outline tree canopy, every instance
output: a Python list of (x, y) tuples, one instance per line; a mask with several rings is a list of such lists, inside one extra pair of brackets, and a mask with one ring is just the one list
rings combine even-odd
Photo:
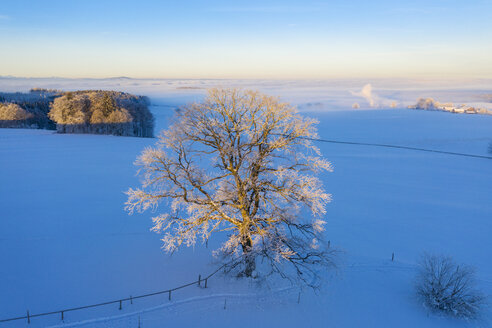
[(0, 120), (12, 121), (25, 120), (33, 117), (33, 115), (22, 108), (17, 104), (13, 103), (9, 103), (5, 104), (0, 103)]
[[(163, 248), (170, 253), (183, 245), (192, 246), (198, 241), (206, 242), (214, 232), (225, 231), (229, 234), (221, 248), (214, 252), (227, 260), (229, 269), (245, 276), (256, 276), (261, 271), (267, 274), (277, 273), (284, 277), (297, 278), (304, 283), (312, 286), (316, 285), (317, 265), (331, 265), (331, 250), (326, 248), (322, 238), (325, 207), (332, 197), (323, 190), (322, 182), (316, 175), (322, 171), (332, 171), (332, 165), (323, 158), (318, 148), (313, 145), (312, 139), (317, 138), (316, 121), (299, 115), (294, 107), (275, 98), (253, 91), (211, 89), (203, 102), (191, 104), (180, 109), (172, 125), (160, 134), (156, 146), (144, 150), (137, 160), (142, 181), (142, 187), (128, 190), (126, 208), (129, 212), (155, 209), (165, 200), (170, 206), (153, 218), (154, 225), (153, 230), (163, 233)], [(257, 267), (258, 258), (265, 260), (261, 269)]]

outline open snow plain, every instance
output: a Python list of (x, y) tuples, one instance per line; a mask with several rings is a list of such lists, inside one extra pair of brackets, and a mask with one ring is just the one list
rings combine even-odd
[[(336, 170), (323, 176), (325, 187), (334, 196), (327, 213), (326, 238), (341, 251), (338, 269), (328, 274), (324, 288), (318, 292), (288, 288), (285, 281), (259, 287), (249, 281), (238, 281), (218, 275), (210, 279), (207, 289), (192, 286), (174, 293), (170, 302), (167, 294), (124, 303), (121, 311), (117, 304), (67, 313), (62, 323), (59, 314), (31, 319), (30, 327), (125, 327), (170, 327), (491, 327), (492, 313), (489, 306), (478, 320), (466, 321), (435, 316), (424, 309), (414, 295), (415, 264), (422, 252), (451, 255), (459, 262), (476, 266), (479, 286), (485, 294), (492, 295), (492, 161), (488, 159), (348, 144), (318, 143), (322, 152)], [(25, 315), (27, 309), (33, 314), (103, 302), (166, 289), (196, 280), (199, 274), (206, 275), (217, 267), (208, 253), (221, 242), (217, 239), (211, 241), (208, 249), (203, 245), (181, 250), (169, 257), (160, 250), (159, 236), (148, 230), (151, 226), (150, 213), (128, 216), (123, 210), (126, 188), (139, 184), (133, 162), (143, 148), (154, 143), (155, 139), (86, 135), (58, 135), (52, 131), (36, 130), (0, 129), (0, 319)], [(396, 109), (327, 111), (307, 105), (302, 109), (305, 114), (319, 119), (320, 138), (342, 141), (391, 144), (489, 156), (486, 149), (492, 138), (492, 116), (466, 115)], [(174, 106), (199, 95), (154, 95), (152, 110), (156, 116), (158, 129), (165, 128)], [(27, 327), (26, 320), (0, 323), (0, 327)]]

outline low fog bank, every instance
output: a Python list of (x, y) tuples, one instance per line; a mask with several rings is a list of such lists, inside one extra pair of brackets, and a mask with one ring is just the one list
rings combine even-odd
[(418, 98), (425, 98), (444, 99), (451, 102), (492, 109), (492, 100), (489, 96), (492, 92), (492, 79), (444, 80), (428, 79), (424, 80), (406, 79), (379, 79), (307, 80), (260, 80), (244, 79), (240, 80), (198, 79), (136, 79), (124, 77), (101, 79), (36, 78), (35, 78), (0, 77), (0, 91), (15, 92), (25, 92), (33, 88), (42, 88), (70, 90), (90, 89), (113, 90), (133, 93), (150, 97), (154, 105), (171, 106), (178, 106), (189, 102), (201, 100), (205, 94), (206, 89), (213, 87), (233, 87), (258, 90), (268, 94), (278, 96), (282, 99), (296, 105), (303, 111), (358, 110), (381, 108), (404, 108), (415, 103)]

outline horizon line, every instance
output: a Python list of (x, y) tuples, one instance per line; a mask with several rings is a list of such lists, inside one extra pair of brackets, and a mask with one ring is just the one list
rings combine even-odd
[(272, 78), (258, 77), (260, 78), (248, 77), (240, 78), (242, 77), (199, 77), (195, 78), (189, 77), (141, 77), (119, 76), (95, 77), (80, 77), (58, 76), (26, 76), (4, 75), (0, 75), (0, 79), (49, 79), (83, 80), (114, 80), (118, 79), (139, 80), (252, 80), (275, 81), (317, 81), (340, 80), (492, 80), (492, 77), (473, 76), (465, 77), (446, 77), (440, 76), (412, 77), (361, 77), (327, 77), (323, 78), (319, 77), (307, 78), (288, 78), (284, 77)]

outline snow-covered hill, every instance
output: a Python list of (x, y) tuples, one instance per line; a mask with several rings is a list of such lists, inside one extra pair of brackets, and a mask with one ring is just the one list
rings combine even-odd
[[(337, 271), (328, 273), (325, 287), (319, 293), (291, 288), (285, 282), (277, 281), (268, 286), (216, 276), (210, 280), (208, 289), (192, 287), (175, 292), (171, 302), (163, 295), (124, 305), (120, 311), (117, 305), (66, 313), (64, 326), (91, 327), (138, 327), (139, 320), (142, 327), (381, 327), (489, 327), (492, 323), (492, 311), (488, 308), (480, 320), (469, 322), (430, 315), (415, 299), (413, 287), (416, 261), (422, 252), (443, 253), (476, 267), (480, 286), (486, 294), (492, 294), (492, 201), (492, 160), (406, 150), (342, 144), (319, 143), (322, 153), (333, 163), (335, 171), (322, 177), (327, 191), (333, 194), (333, 202), (328, 206), (326, 234), (332, 245), (342, 250)], [(95, 303), (161, 290), (192, 281), (216, 268), (209, 253), (221, 240), (213, 240), (207, 248), (182, 249), (171, 257), (161, 252), (159, 236), (149, 231), (151, 224), (149, 214), (128, 216), (123, 210), (126, 189), (137, 184), (133, 162), (143, 148), (156, 139), (84, 135), (58, 135), (51, 131), (37, 130), (1, 129), (0, 135), (0, 319), (24, 315), (27, 308), (32, 314)], [(320, 120), (319, 135), (326, 139), (372, 143), (384, 143), (484, 155), (492, 138), (492, 117), (415, 111), (398, 109), (327, 111), (307, 106), (302, 111)], [(152, 110), (157, 117), (157, 128), (165, 128), (174, 106), (201, 95), (190, 90), (190, 94), (170, 93), (155, 95)], [(56, 316), (33, 318), (29, 327), (59, 326), (63, 322)], [(0, 327), (25, 327), (27, 322), (0, 323)]]

